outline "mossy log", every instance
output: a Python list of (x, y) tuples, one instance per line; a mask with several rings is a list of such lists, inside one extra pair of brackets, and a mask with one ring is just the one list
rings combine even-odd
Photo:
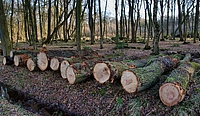
[(28, 59), (28, 54), (21, 54), (19, 55), (15, 55), (14, 58), (14, 64), (15, 66), (26, 65), (26, 63)]
[(177, 66), (178, 62), (178, 60), (167, 56), (168, 57), (159, 58), (159, 59), (152, 62), (152, 63), (145, 67), (141, 68), (137, 68), (125, 70), (122, 73), (121, 79), (121, 83), (123, 87), (128, 93), (132, 93), (141, 91), (150, 87), (156, 84), (157, 81), (159, 81), (159, 77), (165, 72), (167, 72), (171, 70), (172, 69)]
[(10, 65), (14, 64), (14, 61), (12, 57), (8, 56), (4, 56), (3, 59), (2, 63), (4, 64), (2, 65)]
[(107, 62), (109, 61), (105, 62), (96, 63), (93, 69), (93, 75), (96, 80), (100, 83), (104, 83), (109, 80), (112, 82), (115, 81), (113, 80), (118, 78), (119, 79), (121, 75), (123, 70), (125, 70), (129, 68), (129, 66), (120, 62)]
[(75, 84), (83, 81), (87, 79), (92, 76), (92, 71), (94, 66), (98, 60), (86, 60), (88, 61), (84, 61), (81, 63), (76, 63), (69, 66), (66, 71), (66, 75), (68, 80), (70, 84)]
[(191, 57), (190, 55), (186, 55), (186, 56), (181, 62), (180, 66), (178, 68), (173, 70), (167, 78), (163, 85), (159, 88), (159, 94), (160, 98), (163, 103), (164, 104), (168, 106), (172, 106), (177, 104), (183, 100), (185, 96), (187, 88), (189, 81), (194, 74), (195, 70), (200, 69), (200, 64), (192, 62), (189, 62), (189, 60)]
[(15, 55), (26, 54), (31, 54), (31, 51), (25, 50), (11, 50), (10, 53), (10, 57), (14, 57)]
[(46, 70), (48, 68), (48, 64), (49, 64), (48, 58), (45, 52), (38, 52), (37, 55), (37, 64), (38, 68), (42, 71)]

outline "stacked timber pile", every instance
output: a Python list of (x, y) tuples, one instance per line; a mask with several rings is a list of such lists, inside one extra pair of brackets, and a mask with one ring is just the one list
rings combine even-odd
[(95, 53), (94, 54), (90, 52), (88, 53), (81, 52), (81, 54), (74, 56), (69, 57), (55, 56), (48, 55), (47, 50), (45, 49), (38, 52), (22, 51), (11, 51), (10, 56), (5, 56), (3, 59), (3, 65), (9, 65), (13, 64), (15, 66), (26, 66), (29, 71), (34, 71), (39, 70), (44, 71), (50, 69), (56, 72), (60, 72), (61, 77), (69, 82), (69, 84), (74, 84), (82, 82), (87, 79), (93, 76), (95, 80), (102, 84), (109, 82), (113, 83), (113, 81), (118, 80), (120, 81), (123, 88), (126, 92), (131, 93), (139, 92), (149, 88), (154, 85), (160, 80), (160, 76), (171, 71), (169, 76), (159, 89), (159, 95), (161, 100), (165, 105), (169, 106), (173, 106), (182, 101), (185, 95), (188, 84), (189, 81), (194, 74), (195, 70), (200, 69), (200, 64), (190, 62), (191, 56), (190, 54), (186, 54), (184, 59), (180, 61), (177, 59), (169, 56), (161, 57), (155, 57), (152, 59), (142, 59), (129, 62), (125, 61), (119, 61), (109, 60), (104, 57), (104, 60), (102, 57)]

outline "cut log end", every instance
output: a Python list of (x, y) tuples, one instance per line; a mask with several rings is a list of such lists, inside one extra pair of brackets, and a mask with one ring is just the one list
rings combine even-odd
[(66, 72), (66, 76), (70, 84), (74, 84), (76, 79), (75, 73), (73, 68), (71, 64), (69, 67), (68, 65)]
[(29, 58), (27, 61), (27, 67), (29, 71), (33, 71), (34, 70), (36, 65), (34, 61), (33, 62), (32, 58)]
[(52, 58), (50, 62), (50, 68), (55, 71), (59, 69), (59, 60), (56, 58)]
[(107, 81), (108, 79), (109, 81), (110, 75), (110, 70), (108, 66), (104, 63), (99, 63), (95, 64), (95, 65), (93, 69), (93, 75), (94, 77), (99, 83), (103, 83)]
[(39, 69), (43, 71), (47, 69), (48, 65), (48, 59), (46, 53), (43, 52), (39, 52), (37, 55), (37, 64), (39, 68)]
[(129, 70), (126, 70), (122, 72), (121, 81), (121, 83), (124, 89), (129, 93), (133, 93), (137, 91), (138, 85), (138, 78), (133, 72)]
[(15, 66), (19, 66), (20, 59), (18, 55), (15, 55), (14, 58), (14, 64)]
[(4, 57), (3, 60), (3, 65), (6, 65), (6, 57)]
[(60, 67), (60, 71), (62, 78), (66, 79), (67, 78), (66, 75), (66, 70), (69, 65), (69, 62), (65, 60), (64, 59), (61, 63)]
[(164, 104), (168, 106), (172, 106), (175, 105), (182, 100), (182, 96), (184, 95), (181, 95), (180, 87), (177, 85), (173, 83), (166, 83), (162, 85), (159, 90), (159, 94), (160, 98), (163, 103)]

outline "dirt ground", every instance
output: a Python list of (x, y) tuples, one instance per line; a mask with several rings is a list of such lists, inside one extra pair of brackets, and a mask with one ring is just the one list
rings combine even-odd
[[(19, 92), (25, 94), (30, 98), (23, 104), (23, 100), (18, 100), (13, 103), (18, 104), (24, 108), (27, 109), (33, 113), (37, 113), (41, 115), (53, 115), (57, 116), (67, 115), (104, 116), (127, 116), (131, 115), (136, 116), (165, 115), (181, 115), (185, 116), (190, 115), (200, 115), (200, 70), (196, 70), (194, 77), (190, 81), (188, 86), (186, 95), (183, 101), (174, 106), (170, 107), (165, 106), (160, 100), (158, 93), (159, 88), (166, 78), (169, 73), (166, 74), (161, 77), (159, 82), (154, 86), (144, 91), (132, 94), (126, 92), (122, 87), (119, 81), (114, 81), (114, 83), (109, 83), (109, 82), (102, 84), (99, 83), (92, 77), (86, 81), (74, 85), (70, 85), (66, 80), (61, 78), (59, 72), (55, 72), (51, 70), (29, 72), (25, 66), (16, 67), (12, 65), (3, 65), (0, 62), (0, 82), (1, 82), (14, 88)], [(152, 50), (143, 50), (145, 44), (137, 43), (133, 44), (129, 43), (130, 48), (120, 49), (113, 49), (114, 44), (104, 44), (104, 49), (99, 49), (99, 44), (91, 45), (87, 44), (89, 43), (84, 43), (82, 48), (86, 50), (91, 49), (99, 54), (99, 55), (104, 56), (112, 55), (116, 58), (123, 59), (128, 59), (132, 60), (145, 58), (150, 56)], [(200, 51), (200, 42), (196, 43), (182, 44), (182, 42), (169, 40), (169, 41), (160, 42), (160, 56), (171, 54), (175, 54), (192, 53), (193, 61), (200, 62), (200, 57), (199, 53)], [(47, 50), (58, 50), (62, 51), (66, 50), (74, 50), (77, 48), (71, 44), (57, 43), (51, 45), (47, 45)], [(54, 112), (48, 111), (51, 109), (59, 109)], [(23, 44), (22, 49), (30, 46)], [(44, 106), (40, 104), (45, 104), (49, 107)], [(11, 93), (14, 96), (19, 97), (19, 95), (15, 95)], [(0, 108), (0, 112), (3, 112)], [(1, 60), (2, 62), (2, 55)]]

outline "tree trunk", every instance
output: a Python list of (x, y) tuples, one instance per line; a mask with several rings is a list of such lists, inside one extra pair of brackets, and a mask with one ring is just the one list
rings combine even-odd
[(28, 54), (21, 54), (19, 55), (15, 55), (14, 58), (14, 64), (15, 66), (26, 65), (26, 63), (28, 59)]
[(154, 85), (158, 81), (160, 76), (165, 72), (167, 72), (174, 68), (177, 64), (177, 59), (174, 59), (170, 57), (166, 57), (156, 60), (149, 65), (145, 67), (141, 68), (137, 68), (125, 70), (122, 73), (121, 79), (121, 83), (123, 87), (128, 93), (132, 93), (141, 91), (150, 87)]
[(154, 32), (153, 47), (153, 54), (158, 55), (159, 53), (159, 37), (160, 39), (159, 35), (160, 37), (159, 30), (159, 25), (157, 19), (158, 4), (158, 0), (154, 0), (153, 16), (154, 28)]
[(76, 38), (77, 50), (79, 50), (80, 52), (81, 48), (81, 4), (82, 0), (77, 0), (76, 9)]
[(103, 36), (102, 25), (102, 21), (101, 8), (101, 4), (100, 0), (98, 0), (99, 4), (99, 12), (100, 26), (100, 49), (103, 49)]
[(3, 53), (3, 57), (4, 56), (10, 55), (9, 54), (12, 48), (12, 45), (10, 44), (12, 44), (10, 40), (8, 30), (8, 26), (6, 21), (6, 17), (4, 11), (3, 1), (1, 0), (0, 1), (0, 36)]
[(178, 18), (179, 16), (178, 21), (178, 26), (180, 38), (180, 41), (183, 41), (182, 30), (182, 15), (181, 4), (180, 0), (177, 0), (178, 8)]
[[(196, 8), (195, 22), (194, 31), (194, 41), (192, 42), (196, 43), (196, 38), (198, 38), (198, 31), (199, 17), (199, 3), (200, 1), (199, 0), (195, 0), (197, 1)], [(200, 41), (200, 38), (199, 39)]]
[(194, 75), (195, 69), (199, 68), (200, 66), (199, 64), (195, 63), (189, 63), (191, 56), (192, 55), (188, 54), (186, 56), (181, 63), (181, 64), (178, 68), (173, 70), (167, 78), (163, 85), (161, 86), (159, 90), (159, 94), (160, 98), (163, 103), (164, 104), (168, 106), (172, 106), (177, 104), (178, 103), (182, 101), (186, 93), (186, 89), (188, 85), (190, 78)]

